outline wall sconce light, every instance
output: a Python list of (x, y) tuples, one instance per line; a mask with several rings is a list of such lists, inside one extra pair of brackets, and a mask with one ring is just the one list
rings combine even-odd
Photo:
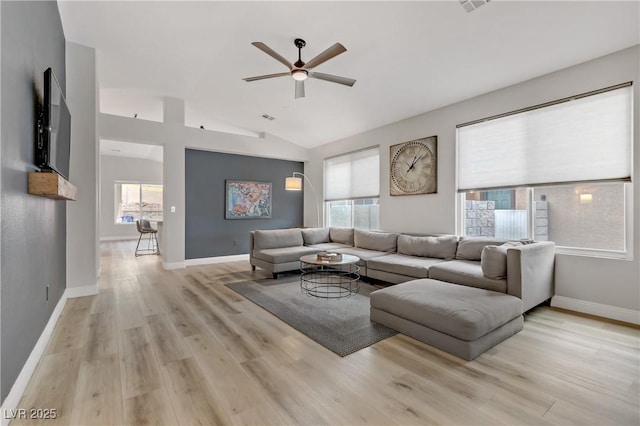
[[(293, 172), (292, 177), (286, 177), (285, 182), (285, 190), (290, 191), (301, 191), (303, 186), (302, 185), (302, 178), (306, 179), (310, 185), (313, 191), (316, 203), (317, 223), (317, 227), (320, 227), (319, 202), (318, 203), (317, 193), (315, 188), (307, 176), (302, 173), (298, 172)], [(301, 177), (296, 177), (298, 175)]]
[(592, 202), (592, 198), (593, 198), (591, 193), (583, 193), (579, 196), (581, 204), (582, 203), (588, 203)]

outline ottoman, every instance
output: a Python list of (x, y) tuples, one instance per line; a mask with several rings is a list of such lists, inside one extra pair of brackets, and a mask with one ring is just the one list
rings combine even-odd
[(490, 348), (523, 329), (522, 301), (517, 297), (502, 293), (429, 279), (419, 279), (388, 287), (371, 293), (370, 298), (370, 319), (374, 321), (467, 360), (472, 360)]

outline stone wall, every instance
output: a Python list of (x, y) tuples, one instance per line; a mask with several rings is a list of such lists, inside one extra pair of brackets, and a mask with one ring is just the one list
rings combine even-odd
[(548, 201), (535, 201), (535, 228), (534, 239), (538, 241), (548, 241), (549, 237), (549, 216)]
[(470, 236), (495, 236), (495, 201), (483, 201), (467, 200), (465, 208), (465, 235)]
[[(467, 200), (465, 208), (465, 235), (470, 236), (496, 236), (496, 226), (495, 201), (485, 201)], [(535, 231), (534, 238), (538, 241), (547, 241), (549, 237), (549, 228), (548, 201), (535, 201)], [(527, 235), (526, 223), (521, 233), (523, 238)]]

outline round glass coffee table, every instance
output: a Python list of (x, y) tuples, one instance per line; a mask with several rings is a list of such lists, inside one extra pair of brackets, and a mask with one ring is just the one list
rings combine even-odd
[(319, 260), (316, 254), (302, 256), (300, 259), (300, 283), (301, 289), (306, 295), (322, 298), (337, 298), (348, 297), (359, 292), (360, 286), (359, 282), (360, 278), (359, 272), (361, 268), (356, 264), (361, 259), (356, 256), (343, 254), (341, 260), (333, 261)]

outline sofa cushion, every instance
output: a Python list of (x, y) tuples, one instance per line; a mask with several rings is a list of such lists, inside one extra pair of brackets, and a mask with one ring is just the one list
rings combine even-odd
[(498, 280), (485, 277), (482, 271), (481, 265), (479, 261), (456, 260), (452, 260), (433, 265), (429, 270), (429, 278), (488, 290), (506, 293), (507, 285), (506, 279)]
[(414, 256), (410, 256), (399, 254), (390, 254), (373, 258), (367, 261), (367, 268), (417, 278), (427, 278), (429, 269), (432, 265), (443, 262), (445, 260)]
[(311, 247), (301, 246), (296, 246), (294, 247), (272, 248), (271, 249), (253, 250), (253, 257), (268, 262), (276, 264), (279, 263), (284, 263), (298, 261), (302, 256), (319, 252), (320, 250)]
[(301, 233), (304, 241), (304, 245), (310, 245), (323, 243), (327, 243), (330, 241), (329, 236), (329, 228), (306, 228), (301, 230)]
[(442, 259), (451, 259), (455, 258), (457, 246), (457, 238), (455, 235), (433, 236), (422, 236), (398, 235), (397, 248), (398, 253), (414, 256), (418, 256)]
[(322, 243), (310, 245), (308, 246), (324, 251), (334, 251), (341, 248), (346, 248), (353, 247), (350, 245), (332, 242), (325, 242), (327, 243)]
[(259, 230), (254, 232), (254, 249), (267, 249), (297, 246), (302, 246), (304, 242), (302, 236), (300, 228), (293, 228), (291, 229)]
[(510, 241), (498, 246), (492, 245), (488, 245), (483, 248), (481, 255), (481, 268), (485, 277), (495, 279), (507, 279), (507, 252), (508, 248), (522, 246), (522, 242)]
[(442, 282), (430, 279), (421, 279), (399, 284), (375, 291), (370, 296), (370, 304), (372, 308), (384, 311), (448, 335), (467, 341), (473, 341), (521, 315), (522, 309), (522, 301), (516, 297), (495, 292)]
[(329, 229), (330, 237), (330, 241), (348, 245), (353, 247), (354, 243), (354, 228), (342, 228), (332, 227)]
[(357, 264), (361, 265), (365, 262), (376, 257), (383, 256), (389, 254), (386, 252), (364, 249), (356, 247), (347, 247), (343, 248), (337, 249), (335, 251), (340, 253), (352, 255), (359, 257), (362, 261)]
[(356, 229), (354, 233), (354, 243), (355, 247), (384, 252), (396, 252), (398, 234), (394, 233), (376, 232)]
[(458, 243), (455, 259), (460, 260), (469, 260), (480, 261), (483, 248), (487, 245), (500, 245), (506, 242), (506, 240), (489, 237), (462, 237)]

